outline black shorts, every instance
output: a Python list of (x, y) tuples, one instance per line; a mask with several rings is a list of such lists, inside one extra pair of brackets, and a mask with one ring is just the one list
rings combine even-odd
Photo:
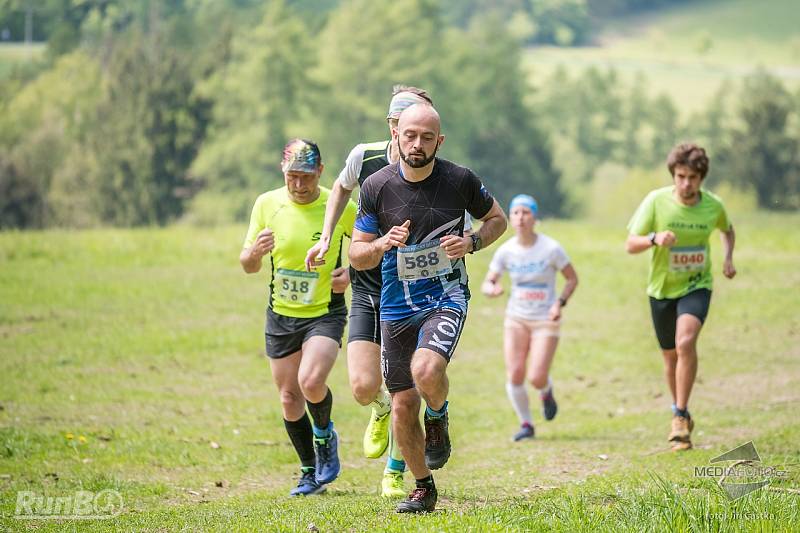
[(447, 307), (434, 309), (402, 320), (381, 322), (383, 342), (381, 356), (384, 378), (388, 391), (392, 393), (409, 389), (414, 387), (411, 371), (411, 362), (414, 352), (419, 348), (427, 348), (440, 354), (449, 362), (456, 348), (466, 317), (466, 312), (460, 309)]
[(679, 298), (673, 299), (657, 299), (650, 297), (651, 316), (656, 334), (660, 347), (664, 350), (671, 350), (676, 348), (675, 338), (676, 334), (677, 318), (682, 314), (689, 314), (698, 318), (702, 324), (706, 319), (710, 305), (711, 293), (709, 289), (702, 288), (693, 291)]
[(299, 318), (283, 316), (268, 308), (265, 329), (265, 340), (267, 356), (274, 359), (283, 358), (302, 349), (302, 344), (311, 337), (316, 336), (328, 337), (338, 342), (341, 348), (341, 341), (347, 320), (346, 306), (319, 317), (309, 318)]
[(380, 345), (381, 343), (381, 332), (379, 311), (380, 295), (375, 295), (354, 289), (352, 293), (352, 299), (350, 311), (350, 323), (348, 337), (348, 343), (355, 341), (368, 341)]

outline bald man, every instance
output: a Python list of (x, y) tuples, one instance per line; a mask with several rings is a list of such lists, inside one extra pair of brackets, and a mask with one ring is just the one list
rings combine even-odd
[[(429, 512), (435, 508), (437, 494), (431, 470), (441, 468), (449, 459), (451, 448), (448, 430), (447, 397), (449, 385), (446, 370), (455, 349), (465, 321), (469, 296), (468, 279), (463, 258), (496, 240), (506, 230), (507, 222), (504, 213), (476, 175), (466, 168), (436, 157), (439, 146), (444, 142), (439, 115), (432, 106), (415, 104), (403, 111), (392, 134), (400, 159), (368, 177), (361, 187), (357, 220), (349, 255), (352, 266), (358, 271), (381, 266), (382, 282), (380, 305), (383, 375), (392, 400), (394, 434), (407, 464), (416, 479), (416, 489), (398, 505), (397, 512)], [(465, 211), (484, 222), (479, 231), (464, 237)], [(422, 398), (426, 403), (424, 436), (418, 418)]]
[[(363, 450), (366, 458), (377, 459), (389, 450), (381, 484), (381, 496), (389, 498), (401, 498), (406, 495), (403, 477), (406, 466), (396, 442), (389, 434), (391, 401), (387, 392), (381, 388), (383, 383), (380, 364), (381, 331), (380, 327), (379, 306), (382, 281), (380, 267), (362, 271), (350, 270), (352, 292), (347, 349), (348, 373), (352, 394), (359, 404), (371, 407), (370, 418), (363, 437)], [(358, 144), (353, 148), (332, 188), (319, 241), (308, 250), (306, 261), (307, 270), (315, 269), (325, 264), (324, 258), (331, 245), (331, 237), (355, 187), (361, 185), (369, 175), (400, 159), (395, 142), (385, 141)], [(402, 111), (414, 104), (433, 104), (425, 89), (403, 85), (395, 85), (386, 118), (390, 133), (396, 127)]]

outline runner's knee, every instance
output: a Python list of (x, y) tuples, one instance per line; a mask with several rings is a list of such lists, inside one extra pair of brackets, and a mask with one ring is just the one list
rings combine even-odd
[(683, 335), (678, 335), (676, 339), (676, 346), (677, 352), (679, 357), (684, 357), (690, 355), (695, 355), (694, 352), (696, 344), (696, 337), (690, 334), (685, 334)]
[(438, 384), (441, 379), (443, 371), (441, 366), (434, 358), (430, 357), (423, 358), (415, 357), (411, 366), (413, 380), (418, 385), (424, 388)]
[(280, 391), (280, 401), (284, 412), (291, 412), (300, 409), (304, 409), (305, 405), (305, 401), (303, 395), (298, 391), (284, 389)]
[(298, 377), (299, 384), (303, 394), (307, 397), (314, 397), (318, 396), (322, 393), (324, 393), (327, 386), (323, 377), (316, 373), (312, 372)]
[(395, 394), (392, 399), (392, 415), (394, 419), (398, 421), (405, 420), (412, 420), (418, 416), (420, 402), (419, 398), (413, 395), (401, 394)]
[(507, 375), (508, 381), (512, 384), (516, 386), (523, 384), (525, 379), (525, 366), (513, 366), (507, 369)]
[(548, 376), (547, 372), (535, 371), (531, 377), (530, 382), (532, 386), (538, 389), (542, 389), (547, 386), (548, 380)]
[(367, 405), (374, 400), (380, 389), (381, 380), (363, 376), (354, 376), (351, 380), (351, 389), (353, 396), (358, 403), (362, 405)]

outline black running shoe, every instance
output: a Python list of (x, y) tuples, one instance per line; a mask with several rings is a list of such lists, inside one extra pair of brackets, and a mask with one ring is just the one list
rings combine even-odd
[(435, 510), (435, 505), (437, 501), (437, 491), (435, 487), (417, 487), (411, 492), (407, 498), (399, 503), (396, 509), (397, 513), (420, 513), (431, 512)]
[(540, 396), (542, 401), (543, 407), (543, 415), (546, 420), (550, 420), (554, 419), (557, 413), (558, 407), (555, 399), (553, 394), (552, 385), (547, 393)]
[(449, 458), (451, 451), (451, 445), (448, 430), (448, 415), (446, 412), (444, 416), (436, 418), (430, 417), (426, 414), (424, 418), (425, 432), (425, 459), (427, 467), (433, 470), (439, 469), (445, 465)]

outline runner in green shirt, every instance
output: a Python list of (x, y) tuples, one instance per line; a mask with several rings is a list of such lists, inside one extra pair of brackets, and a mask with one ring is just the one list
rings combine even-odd
[[(351, 236), (356, 212), (355, 203), (348, 203), (332, 234), (328, 258), (335, 258), (313, 272), (306, 272), (304, 263), (306, 251), (321, 236), (317, 230), (322, 224), (330, 191), (318, 185), (323, 168), (319, 148), (311, 141), (294, 139), (285, 146), (282, 165), (286, 186), (263, 194), (256, 200), (240, 261), (246, 273), (255, 273), (261, 270), (263, 258), (269, 254), (271, 277), (265, 332), (266, 350), (274, 380), (279, 390), (285, 427), (300, 459), (302, 474), (298, 486), (290, 492), (291, 496), (320, 494), (339, 474), (338, 439), (331, 420), (332, 394), (326, 383), (340, 347), (347, 314), (344, 293), (349, 283), (349, 272), (342, 266), (341, 253), (343, 235)], [(313, 421), (313, 427), (306, 412), (306, 405)]]
[(709, 237), (714, 229), (720, 229), (724, 251), (723, 275), (731, 279), (737, 274), (733, 262), (735, 235), (721, 200), (701, 187), (709, 168), (709, 160), (704, 149), (694, 144), (687, 143), (674, 146), (667, 159), (667, 166), (673, 178), (673, 185), (653, 191), (644, 199), (628, 224), (629, 235), (626, 244), (627, 252), (634, 254), (652, 249), (647, 292), (650, 298), (651, 314), (657, 338), (663, 353), (666, 379), (673, 398), (673, 417), (669, 440), (674, 450), (691, 449), (691, 432), (695, 424), (688, 410), (688, 402), (697, 372), (697, 339), (709, 309), (712, 285)]

